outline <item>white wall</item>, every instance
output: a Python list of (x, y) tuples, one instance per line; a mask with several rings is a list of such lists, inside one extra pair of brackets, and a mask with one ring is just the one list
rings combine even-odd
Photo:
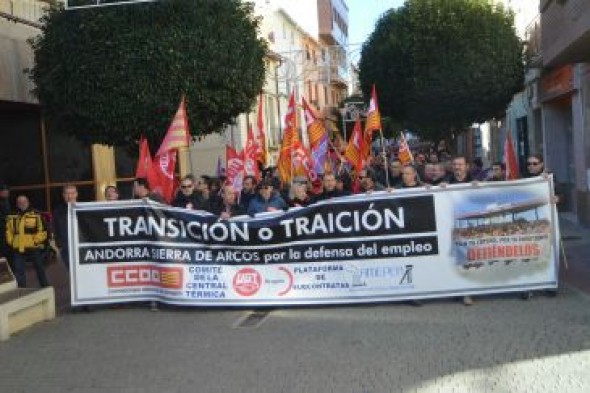
[(28, 76), (23, 73), (24, 68), (31, 68), (34, 62), (34, 58), (32, 50), (26, 40), (37, 35), (39, 30), (28, 26), (8, 21), (4, 19), (0, 19), (0, 100), (31, 103), (37, 103), (36, 98), (30, 93), (34, 86)]

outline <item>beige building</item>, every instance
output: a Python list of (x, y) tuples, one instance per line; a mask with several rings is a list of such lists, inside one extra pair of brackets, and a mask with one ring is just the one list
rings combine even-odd
[(34, 85), (24, 71), (33, 67), (33, 52), (27, 40), (40, 34), (40, 20), (51, 0), (0, 0), (0, 182), (9, 185), (14, 196), (22, 193), (29, 196), (34, 207), (48, 212), (62, 201), (61, 190), (64, 184), (73, 183), (77, 185), (81, 200), (88, 201), (102, 198), (104, 189), (108, 184), (117, 184), (126, 198), (131, 196), (130, 190), (135, 170), (135, 160), (130, 158), (124, 148), (117, 149), (96, 145), (90, 148), (81, 144), (75, 139), (56, 130), (47, 130), (44, 125), (41, 108), (32, 93)]
[[(300, 105), (302, 96), (318, 111), (318, 115), (328, 118), (347, 96), (348, 86), (347, 54), (346, 50), (348, 31), (348, 9), (344, 0), (255, 0), (255, 13), (262, 18), (260, 34), (267, 41), (270, 51), (267, 57), (267, 71), (265, 84), (263, 89), (264, 103), (264, 120), (270, 164), (275, 166), (282, 137), (283, 125), (289, 97), (293, 90), (298, 105), (299, 123), (303, 125), (304, 119)], [(225, 162), (225, 147), (227, 143), (241, 150), (245, 146), (248, 124), (256, 127), (257, 111), (257, 103), (253, 103), (252, 111), (236, 117), (234, 124), (230, 126), (220, 135), (210, 135), (194, 143), (187, 158), (188, 165), (194, 174), (215, 174), (218, 158)], [(302, 132), (302, 140), (307, 144), (307, 134)]]

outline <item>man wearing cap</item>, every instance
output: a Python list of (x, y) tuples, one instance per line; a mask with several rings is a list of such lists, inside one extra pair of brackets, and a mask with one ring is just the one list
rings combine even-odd
[(256, 196), (251, 201), (248, 208), (247, 213), (251, 215), (264, 212), (269, 212), (281, 210), (286, 210), (288, 206), (281, 196), (274, 190), (273, 182), (269, 179), (265, 179), (259, 183), (259, 190)]

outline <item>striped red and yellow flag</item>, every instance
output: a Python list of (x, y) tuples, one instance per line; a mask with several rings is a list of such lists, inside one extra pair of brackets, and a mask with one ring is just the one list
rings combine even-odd
[(166, 270), (162, 269), (160, 272), (160, 280), (162, 288), (177, 288), (182, 286), (182, 277), (180, 271), (170, 270)]
[(171, 150), (177, 150), (180, 148), (189, 148), (190, 134), (188, 124), (188, 119), (186, 111), (185, 98), (183, 94), (182, 100), (162, 143), (156, 155), (157, 156)]
[(316, 148), (323, 139), (327, 136), (327, 132), (322, 122), (323, 121), (318, 120), (313, 111), (304, 98), (302, 98), (307, 129), (309, 137), (309, 142), (311, 149)]
[(362, 169), (364, 159), (362, 155), (362, 151), (364, 150), (365, 141), (363, 137), (361, 121), (357, 119), (355, 126), (346, 150), (344, 154), (344, 158), (351, 163), (351, 164), (355, 169), (357, 173)]
[(381, 130), (382, 129), (380, 112), (379, 111), (375, 86), (373, 83), (372, 90), (372, 95), (369, 106), (365, 127), (365, 134), (372, 135), (372, 132)]
[(315, 115), (313, 111), (304, 98), (302, 100), (304, 109), (304, 113), (307, 129), (312, 158), (314, 165), (314, 170), (316, 174), (323, 174), (328, 151), (328, 133), (321, 119), (318, 119)]
[(296, 143), (299, 142), (299, 138), (297, 126), (297, 118), (295, 104), (294, 92), (292, 92), (290, 98), (286, 116), (285, 117), (285, 129), (279, 155), (278, 162), (277, 164), (281, 179), (283, 183), (288, 183), (291, 181), (292, 173), (292, 161), (293, 149)]
[(406, 140), (403, 132), (401, 132), (401, 135), (399, 145), (398, 154), (398, 158), (400, 162), (403, 166), (411, 164), (414, 161), (412, 153)]

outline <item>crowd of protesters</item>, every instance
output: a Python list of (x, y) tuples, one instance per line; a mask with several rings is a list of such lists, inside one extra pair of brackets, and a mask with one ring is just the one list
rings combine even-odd
[[(414, 152), (414, 163), (403, 166), (392, 150), (387, 154), (374, 154), (365, 167), (355, 176), (341, 166), (338, 171), (325, 173), (313, 183), (303, 176), (295, 176), (289, 184), (281, 184), (276, 168), (263, 169), (260, 181), (251, 175), (244, 178), (239, 192), (222, 176), (215, 178), (204, 175), (199, 177), (188, 175), (183, 177), (171, 205), (177, 207), (209, 212), (225, 219), (241, 215), (277, 211), (306, 206), (320, 201), (358, 193), (368, 193), (386, 190), (393, 192), (397, 189), (438, 186), (479, 181), (500, 181), (505, 179), (504, 163), (496, 162), (484, 170), (481, 160), (477, 159), (470, 165), (464, 156), (451, 157), (445, 150), (428, 150)], [(26, 262), (32, 263), (41, 287), (49, 285), (44, 268), (44, 251), (52, 248), (69, 271), (67, 205), (78, 201), (77, 186), (70, 184), (63, 187), (63, 203), (54, 210), (50, 225), (41, 213), (31, 206), (27, 195), (17, 193), (15, 210), (11, 210), (8, 186), (0, 184), (0, 229), (0, 257), (7, 257), (19, 287), (27, 287), (25, 270)], [(163, 203), (162, 197), (152, 191), (146, 178), (136, 178), (133, 185), (133, 198), (146, 198)], [(534, 155), (528, 158), (523, 177), (540, 176), (545, 171), (542, 156)], [(104, 197), (108, 202), (120, 199), (120, 193), (115, 185), (106, 187)], [(472, 304), (471, 297), (464, 297), (465, 305)]]
[(524, 219), (520, 219), (513, 222), (488, 224), (481, 226), (477, 226), (465, 228), (458, 228), (454, 229), (454, 235), (461, 238), (472, 239), (482, 238), (492, 236), (508, 236), (519, 235), (542, 234), (549, 234), (551, 229), (549, 221), (545, 219), (530, 221)]

